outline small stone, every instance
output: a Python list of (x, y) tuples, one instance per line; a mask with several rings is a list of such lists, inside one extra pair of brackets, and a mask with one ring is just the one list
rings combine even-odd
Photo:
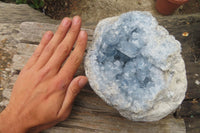
[(186, 37), (190, 35), (189, 34), (188, 32), (184, 32), (183, 31), (182, 36)]
[(0, 41), (2, 42), (0, 43), (5, 44), (6, 43), (8, 39), (6, 38)]
[(198, 85), (200, 85), (200, 81), (199, 80), (195, 80), (195, 84)]
[(10, 71), (10, 69), (9, 68), (5, 68), (6, 71)]
[(169, 35), (168, 31), (161, 26), (159, 26), (155, 18), (149, 13), (136, 11), (134, 12), (129, 12), (117, 17), (108, 18), (100, 21), (95, 30), (93, 42), (89, 47), (85, 60), (85, 71), (92, 89), (105, 101), (110, 105), (116, 108), (122, 116), (134, 121), (156, 121), (166, 116), (177, 108), (181, 103), (185, 96), (187, 84), (185, 65), (180, 53), (181, 53), (181, 45), (173, 36)]
[(196, 104), (198, 103), (198, 100), (197, 99), (193, 99), (191, 103)]

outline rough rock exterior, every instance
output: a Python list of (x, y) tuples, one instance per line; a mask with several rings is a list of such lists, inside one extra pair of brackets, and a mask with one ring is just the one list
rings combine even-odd
[(159, 120), (175, 110), (181, 103), (185, 96), (187, 85), (185, 66), (184, 62), (181, 56), (181, 45), (173, 36), (169, 35), (168, 31), (158, 24), (154, 17), (150, 13), (137, 11), (135, 12), (129, 12), (117, 17), (108, 18), (100, 21), (96, 28), (94, 36), (94, 40), (92, 44), (89, 48), (85, 60), (85, 71), (91, 86), (96, 93), (110, 105), (116, 108), (120, 113), (123, 116), (134, 121), (154, 121)]

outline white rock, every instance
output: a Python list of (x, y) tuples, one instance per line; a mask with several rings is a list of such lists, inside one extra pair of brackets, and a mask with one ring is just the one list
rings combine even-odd
[(96, 93), (105, 101), (110, 105), (116, 108), (120, 113), (123, 116), (134, 121), (155, 121), (159, 120), (175, 110), (182, 102), (185, 96), (187, 85), (185, 65), (180, 53), (181, 51), (181, 45), (173, 36), (169, 35), (168, 31), (161, 26), (158, 25), (156, 20), (150, 13), (137, 11), (133, 12), (129, 12), (120, 16), (105, 19), (100, 21), (96, 28), (93, 43), (89, 46), (87, 54), (85, 58), (85, 71), (91, 86)]

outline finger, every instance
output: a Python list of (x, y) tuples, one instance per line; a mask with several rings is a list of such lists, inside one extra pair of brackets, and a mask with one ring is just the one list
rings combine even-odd
[(71, 53), (67, 60), (63, 66), (60, 70), (58, 74), (58, 78), (59, 76), (61, 80), (66, 79), (68, 79), (68, 81), (66, 81), (66, 85), (68, 85), (70, 82), (81, 63), (83, 58), (87, 43), (87, 33), (85, 31), (81, 31), (79, 34), (75, 48)]
[(68, 88), (66, 92), (66, 94), (61, 108), (59, 112), (59, 115), (62, 115), (69, 112), (69, 109), (71, 109), (73, 102), (76, 96), (77, 96), (81, 89), (82, 88), (85, 86), (88, 81), (87, 77), (83, 76), (79, 76), (77, 77), (74, 79), (73, 79)]
[(44, 66), (52, 55), (55, 50), (62, 40), (63, 40), (71, 25), (71, 19), (67, 18), (64, 18), (59, 26), (57, 31), (56, 32), (54, 36), (49, 43), (45, 48), (41, 55), (36, 64), (36, 69), (39, 69)]
[(49, 75), (52, 74), (58, 73), (57, 72), (60, 68), (63, 63), (64, 62), (71, 51), (72, 48), (75, 42), (76, 41), (80, 31), (81, 23), (81, 18), (79, 16), (75, 16), (77, 17), (74, 17), (72, 21), (72, 25), (69, 31), (64, 39), (61, 43), (57, 48), (52, 56), (46, 65), (47, 66), (49, 67), (50, 65), (50, 68), (54, 68)]
[(24, 68), (27, 69), (28, 69), (34, 65), (40, 56), (42, 52), (45, 47), (49, 42), (52, 38), (54, 34), (53, 33), (52, 31), (47, 31), (43, 36), (40, 43), (36, 49), (31, 57), (26, 64)]

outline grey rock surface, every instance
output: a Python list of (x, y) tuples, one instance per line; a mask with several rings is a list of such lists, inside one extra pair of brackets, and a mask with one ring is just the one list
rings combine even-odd
[(184, 61), (181, 56), (181, 45), (173, 36), (169, 35), (168, 31), (161, 26), (159, 26), (155, 18), (150, 13), (137, 11), (133, 12), (129, 12), (117, 17), (108, 18), (100, 21), (96, 28), (94, 36), (94, 40), (92, 44), (89, 48), (85, 60), (85, 71), (91, 86), (96, 93), (110, 105), (116, 108), (120, 113), (123, 116), (134, 121), (154, 121), (159, 120), (175, 110), (180, 105), (184, 98), (187, 86), (186, 74)]
[(61, 21), (50, 19), (51, 18), (42, 13), (36, 10), (35, 10), (26, 4), (22, 4), (16, 5), (18, 4), (5, 3), (0, 1), (0, 23), (10, 23), (19, 24), (26, 21), (37, 22), (44, 23), (48, 23), (57, 24)]
[[(58, 27), (58, 25), (46, 23), (32, 22), (24, 22), (20, 24), (20, 33), (19, 38), (20, 42), (27, 43), (31, 43), (38, 44), (40, 41), (43, 35), (46, 31), (53, 31), (55, 33)], [(94, 30), (88, 29), (89, 28), (84, 26), (84, 27), (80, 29), (83, 30), (87, 32), (88, 34), (88, 40), (92, 40), (92, 36), (90, 35), (94, 32), (92, 31)]]
[(19, 28), (19, 24), (12, 24), (4, 23), (0, 23), (0, 88), (2, 88), (2, 91), (0, 91), (0, 106), (6, 107), (5, 106), (8, 102), (5, 97), (10, 96), (11, 88), (13, 87), (9, 84), (11, 77), (12, 79), (12, 72), (11, 68), (13, 55), (17, 53), (16, 49), (17, 45), (19, 42), (18, 38)]

